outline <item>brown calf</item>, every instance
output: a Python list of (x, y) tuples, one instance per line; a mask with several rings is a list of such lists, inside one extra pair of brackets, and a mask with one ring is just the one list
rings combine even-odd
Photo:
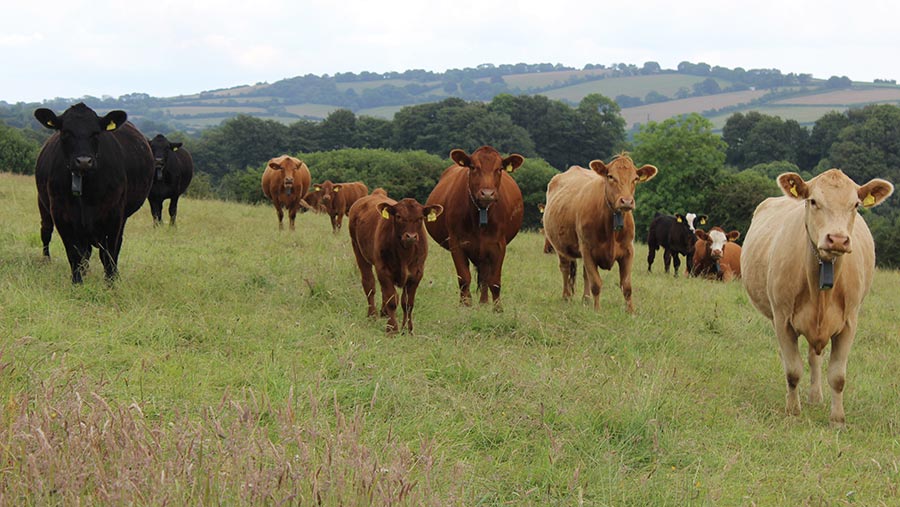
[(343, 216), (349, 214), (350, 207), (359, 199), (368, 194), (368, 188), (363, 182), (337, 183), (332, 183), (329, 179), (324, 182), (313, 186), (313, 190), (321, 194), (320, 200), (320, 204), (329, 216), (333, 227), (333, 232), (337, 233), (342, 226)]
[(696, 238), (693, 257), (693, 266), (691, 270), (691, 275), (696, 276), (710, 277), (725, 281), (730, 281), (735, 278), (740, 278), (741, 273), (740, 264), (742, 249), (735, 241), (741, 236), (739, 231), (733, 230), (726, 234), (721, 227), (713, 227), (708, 233), (698, 228), (695, 232)]
[(424, 220), (434, 221), (444, 211), (440, 205), (423, 206), (413, 199), (407, 198), (398, 202), (391, 199), (382, 191), (376, 190), (373, 194), (357, 200), (350, 209), (348, 226), (352, 244), (368, 305), (368, 316), (375, 317), (374, 293), (376, 275), (380, 285), (382, 296), (381, 315), (388, 317), (386, 332), (391, 333), (398, 331), (396, 316), (397, 294), (395, 286), (403, 287), (401, 302), (403, 312), (403, 321), (399, 329), (413, 333), (412, 315), (416, 291), (423, 275), (428, 243), (423, 224)]

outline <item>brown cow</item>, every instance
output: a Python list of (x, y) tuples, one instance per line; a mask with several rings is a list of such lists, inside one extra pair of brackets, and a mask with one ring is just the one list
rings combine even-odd
[(740, 236), (740, 232), (734, 229), (726, 234), (721, 227), (713, 227), (708, 233), (698, 228), (695, 232), (697, 239), (695, 243), (691, 276), (699, 276), (710, 277), (725, 281), (730, 281), (741, 276), (740, 261), (742, 248), (735, 242)]
[(330, 217), (334, 233), (337, 233), (342, 226), (343, 217), (348, 214), (351, 206), (359, 199), (368, 194), (368, 188), (363, 182), (336, 183), (326, 180), (325, 182), (313, 185), (313, 191), (321, 193), (320, 202)]
[(842, 396), (845, 385), (847, 360), (856, 332), (859, 308), (872, 283), (875, 263), (874, 241), (865, 221), (856, 211), (861, 207), (872, 207), (884, 201), (893, 191), (892, 184), (881, 179), (873, 179), (861, 187), (839, 170), (831, 169), (806, 182), (796, 173), (782, 173), (777, 180), (785, 196), (765, 199), (756, 209), (744, 243), (741, 263), (744, 285), (754, 306), (772, 322), (780, 347), (780, 353), (787, 382), (786, 411), (794, 416), (800, 413), (800, 400), (797, 388), (803, 369), (798, 343), (799, 334), (806, 337), (810, 370), (809, 403), (821, 403), (823, 399), (821, 380), (823, 351), (830, 341), (832, 345), (826, 377), (832, 390), (830, 418), (833, 425), (842, 426), (845, 419)]
[(523, 164), (525, 158), (515, 153), (503, 158), (492, 146), (482, 146), (469, 155), (463, 150), (454, 148), (449, 155), (455, 164), (446, 169), (427, 200), (428, 205), (442, 205), (445, 211), (436, 221), (425, 223), (431, 237), (444, 248), (450, 251), (457, 274), (461, 304), (471, 305), (471, 283), (470, 262), (476, 266), (481, 303), (486, 303), (490, 290), (496, 310), (500, 310), (501, 273), (507, 245), (517, 234), (522, 224), (524, 211), (522, 193), (510, 174)]
[(283, 155), (269, 160), (262, 177), (262, 190), (266, 197), (272, 201), (277, 213), (279, 224), (279, 229), (283, 229), (284, 208), (288, 210), (291, 231), (295, 229), (295, 218), (299, 208), (308, 206), (303, 199), (309, 189), (311, 178), (309, 170), (305, 163), (297, 158), (286, 155)]
[(377, 189), (373, 194), (357, 200), (350, 209), (348, 226), (354, 252), (368, 303), (368, 317), (375, 317), (374, 293), (376, 288), (373, 267), (381, 288), (382, 298), (381, 315), (389, 317), (386, 330), (390, 334), (398, 330), (396, 317), (397, 293), (395, 286), (403, 287), (401, 302), (404, 316), (401, 328), (413, 332), (412, 315), (416, 291), (423, 275), (428, 243), (423, 224), (423, 220), (435, 221), (444, 209), (439, 205), (423, 206), (414, 199), (406, 198), (398, 202), (389, 198), (383, 190)]
[(576, 258), (583, 258), (584, 299), (592, 295), (595, 310), (599, 310), (599, 299), (602, 283), (597, 267), (608, 270), (618, 261), (620, 281), (628, 312), (633, 312), (631, 273), (634, 254), (633, 242), (635, 233), (632, 211), (635, 206), (634, 192), (637, 184), (648, 181), (657, 174), (657, 168), (647, 164), (637, 169), (629, 156), (623, 152), (607, 165), (600, 160), (590, 161), (591, 170), (575, 165), (564, 173), (554, 176), (548, 184), (544, 221), (545, 234), (559, 258), (559, 268), (563, 277), (563, 300), (572, 298), (575, 286)]

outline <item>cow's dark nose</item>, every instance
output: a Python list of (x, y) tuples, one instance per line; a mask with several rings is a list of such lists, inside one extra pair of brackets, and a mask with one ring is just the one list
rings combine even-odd
[(77, 169), (83, 169), (81, 170), (92, 168), (94, 159), (90, 156), (80, 156), (75, 158), (75, 165)]
[(408, 233), (403, 233), (401, 239), (403, 243), (408, 245), (417, 242), (418, 238), (418, 234), (416, 233), (410, 233), (406, 232)]
[(838, 234), (826, 234), (825, 241), (825, 249), (832, 251), (846, 252), (850, 252), (850, 240), (849, 236)]

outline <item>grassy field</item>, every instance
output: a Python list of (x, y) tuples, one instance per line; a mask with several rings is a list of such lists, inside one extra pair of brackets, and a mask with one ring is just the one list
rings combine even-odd
[[(706, 96), (681, 99), (622, 109), (621, 114), (626, 122), (626, 128), (631, 128), (636, 123), (646, 123), (650, 121), (660, 122), (672, 117), (693, 112), (699, 112), (747, 103), (756, 98), (763, 96), (767, 91), (740, 91)], [(725, 117), (729, 116), (734, 113), (728, 113)]]
[(783, 375), (770, 325), (752, 309), (740, 284), (679, 278), (646, 271), (646, 247), (639, 245), (634, 274), (636, 316), (626, 314), (615, 274), (603, 271), (602, 310), (560, 300), (561, 282), (555, 258), (541, 253), (542, 236), (524, 232), (510, 245), (503, 278), (504, 312), (459, 307), (450, 255), (432, 243), (415, 315), (416, 335), (384, 335), (385, 319), (368, 320), (346, 229), (333, 235), (326, 216), (299, 216), (297, 232), (278, 231), (272, 207), (183, 199), (177, 229), (153, 226), (146, 206), (128, 221), (120, 262), (121, 279), (107, 288), (96, 254), (83, 286), (71, 287), (62, 245), (54, 234), (50, 263), (42, 262), (33, 178), (0, 174), (0, 201), (4, 209), (0, 245), (0, 505), (140, 504), (449, 505), (897, 505), (900, 500), (900, 390), (899, 273), (880, 270), (863, 310), (846, 386), (847, 429), (830, 428), (827, 405), (805, 406), (800, 417), (785, 416)]
[[(567, 100), (577, 103), (585, 96), (592, 93), (600, 93), (610, 98), (614, 98), (619, 95), (626, 95), (643, 99), (647, 93), (654, 91), (671, 98), (681, 88), (691, 89), (692, 85), (704, 81), (705, 77), (674, 74), (660, 74), (656, 75), (611, 78), (587, 82), (555, 89), (540, 94), (555, 100)], [(731, 84), (729, 81), (717, 80), (723, 88)]]
[(848, 109), (846, 106), (810, 106), (788, 105), (779, 106), (771, 105), (760, 105), (743, 109), (734, 110), (726, 113), (707, 117), (713, 124), (715, 129), (722, 129), (730, 116), (739, 113), (746, 114), (751, 111), (755, 111), (767, 115), (777, 116), (785, 120), (791, 119), (796, 121), (802, 125), (812, 126), (816, 121), (826, 114), (832, 111), (844, 111)]

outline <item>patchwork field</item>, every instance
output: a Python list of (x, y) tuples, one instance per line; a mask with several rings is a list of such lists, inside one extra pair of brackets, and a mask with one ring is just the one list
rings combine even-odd
[[(635, 124), (653, 121), (659, 122), (672, 117), (693, 112), (699, 112), (747, 103), (768, 93), (762, 90), (752, 91), (746, 91), (726, 93), (708, 96), (682, 99), (629, 108), (623, 108), (621, 113), (626, 122), (626, 128), (632, 128)], [(734, 113), (729, 112), (726, 117)], [(759, 108), (754, 106), (754, 110)]]
[[(694, 84), (702, 82), (705, 78), (701, 77), (676, 74), (661, 74), (655, 75), (612, 78), (587, 82), (548, 91), (540, 94), (556, 100), (565, 100), (576, 103), (585, 96), (592, 93), (599, 93), (613, 99), (619, 95), (626, 95), (643, 99), (651, 90), (672, 98), (679, 89), (684, 88), (690, 90)], [(717, 80), (723, 88), (729, 85), (727, 81)]]
[(646, 272), (646, 247), (638, 243), (634, 274), (636, 315), (626, 315), (615, 273), (605, 272), (600, 313), (579, 302), (561, 302), (561, 278), (555, 257), (541, 254), (542, 236), (524, 231), (510, 245), (503, 275), (504, 312), (458, 306), (455, 274), (448, 254), (433, 242), (415, 308), (416, 335), (385, 336), (383, 319), (366, 319), (364, 301), (346, 230), (333, 235), (325, 215), (301, 215), (296, 232), (278, 231), (272, 207), (186, 199), (180, 202), (178, 228), (153, 227), (146, 206), (128, 220), (120, 262), (121, 278), (112, 288), (104, 283), (96, 254), (83, 286), (72, 287), (60, 239), (54, 234), (49, 264), (41, 260), (34, 183), (29, 177), (0, 174), (4, 219), (0, 239), (0, 505), (92, 504), (145, 505), (273, 504), (326, 505), (893, 505), (898, 504), (900, 420), (900, 293), (900, 272), (879, 271), (863, 310), (850, 364), (845, 399), (849, 426), (841, 431), (829, 427), (827, 405), (805, 405), (799, 417), (784, 415), (784, 379), (770, 325), (752, 309), (741, 286), (673, 276)]
[(900, 103), (900, 88), (892, 87), (894, 88), (865, 88), (825, 92), (776, 101), (771, 104), (777, 105), (785, 104), (788, 105), (847, 105), (873, 103)]

